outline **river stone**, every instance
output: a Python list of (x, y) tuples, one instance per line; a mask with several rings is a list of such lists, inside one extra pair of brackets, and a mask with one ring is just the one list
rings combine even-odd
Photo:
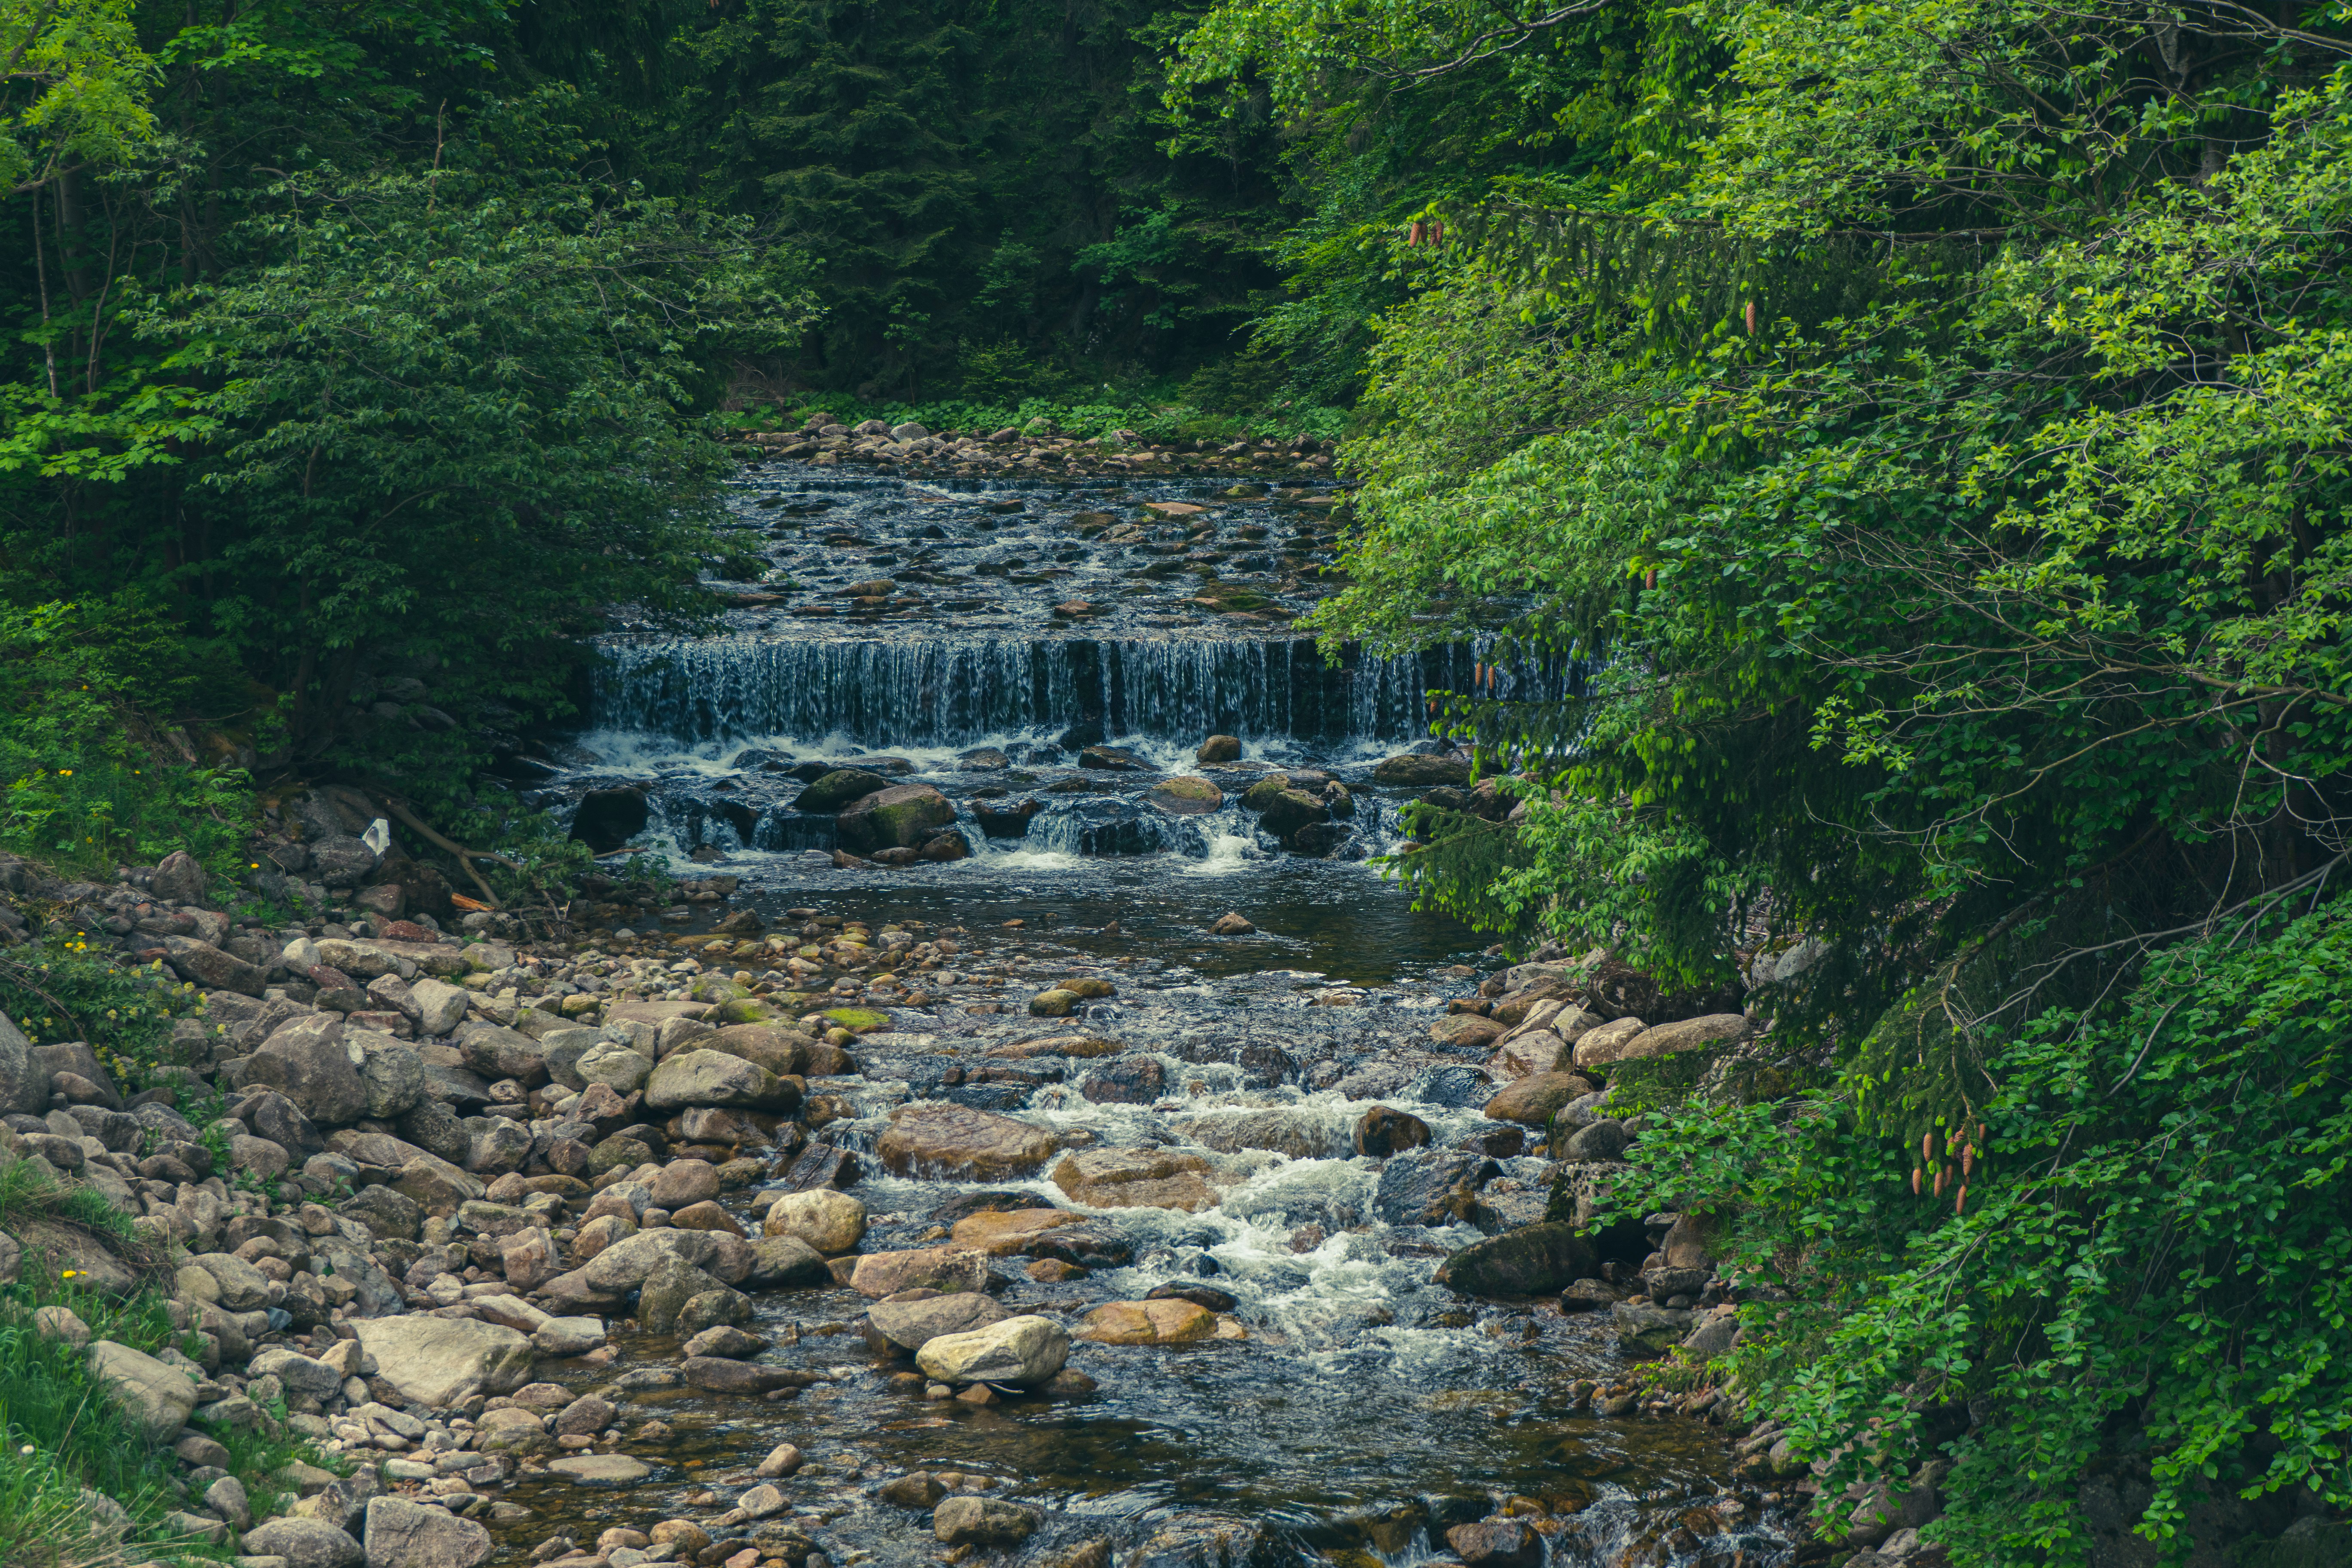
[(650, 1205), (675, 1212), (694, 1204), (715, 1198), (720, 1188), (715, 1167), (706, 1161), (689, 1158), (674, 1161), (654, 1174), (648, 1185)]
[(869, 1342), (877, 1337), (899, 1350), (913, 1352), (942, 1335), (963, 1334), (1006, 1321), (1013, 1315), (986, 1294), (960, 1292), (910, 1301), (879, 1300), (868, 1308)]
[(272, 1519), (242, 1534), (241, 1548), (247, 1556), (282, 1559), (289, 1568), (357, 1568), (366, 1558), (361, 1543), (338, 1526), (320, 1519), (290, 1516)]
[(396, 1318), (358, 1320), (352, 1324), (365, 1352), (377, 1363), (379, 1375), (408, 1401), (434, 1407), (451, 1405), (476, 1393), (494, 1395), (510, 1393), (529, 1380), (533, 1360), (530, 1340), (513, 1329), (472, 1320), (404, 1315)]
[(644, 1479), (652, 1473), (651, 1467), (636, 1459), (619, 1454), (588, 1454), (565, 1457), (548, 1461), (546, 1467), (550, 1472), (562, 1476), (576, 1485), (590, 1487), (616, 1487), (629, 1485)]
[(894, 1174), (936, 1180), (986, 1181), (1029, 1174), (1051, 1157), (1056, 1148), (1052, 1134), (1041, 1128), (1004, 1116), (964, 1106), (926, 1103), (893, 1110), (891, 1123), (877, 1142), (877, 1155)]
[(835, 770), (823, 774), (807, 785), (793, 802), (792, 809), (802, 812), (832, 813), (888, 787), (887, 780), (878, 773), (864, 770)]
[(765, 1236), (797, 1237), (821, 1254), (831, 1256), (854, 1252), (866, 1233), (867, 1223), (866, 1206), (856, 1197), (832, 1188), (817, 1188), (783, 1194), (769, 1208), (761, 1225)]
[(573, 1071), (584, 1084), (602, 1084), (624, 1098), (642, 1087), (654, 1069), (652, 1059), (622, 1043), (604, 1040), (583, 1053), (573, 1065)]
[(1435, 1226), (1469, 1222), (1477, 1208), (1476, 1189), (1498, 1169), (1486, 1156), (1457, 1151), (1418, 1152), (1392, 1158), (1382, 1169), (1372, 1204), (1377, 1214), (1391, 1225)]
[(646, 1088), (646, 1105), (656, 1110), (674, 1110), (690, 1106), (701, 1106), (786, 1111), (799, 1105), (803, 1093), (797, 1080), (782, 1079), (745, 1058), (715, 1050), (695, 1049), (672, 1054), (655, 1068)]
[(1288, 843), (1294, 839), (1302, 828), (1326, 821), (1328, 816), (1328, 809), (1320, 799), (1299, 789), (1285, 789), (1275, 793), (1259, 808), (1259, 828)]
[(1307, 1110), (1266, 1110), (1228, 1113), (1213, 1113), (1180, 1120), (1171, 1129), (1183, 1138), (1223, 1153), (1263, 1149), (1297, 1159), (1339, 1158), (1348, 1151), (1348, 1132), (1345, 1125)]
[(12, 1113), (37, 1115), (46, 1110), (49, 1099), (49, 1073), (37, 1063), (29, 1040), (5, 1013), (0, 1013), (0, 1114)]
[(1195, 1342), (1213, 1338), (1217, 1330), (1216, 1315), (1193, 1301), (1178, 1298), (1104, 1303), (1088, 1313), (1076, 1331), (1076, 1337), (1097, 1342), (1122, 1345), (1144, 1345)]
[(196, 1385), (184, 1371), (119, 1342), (102, 1340), (89, 1343), (86, 1353), (93, 1378), (109, 1388), (131, 1422), (153, 1443), (175, 1436), (196, 1405)]
[(868, 856), (887, 847), (913, 848), (935, 830), (954, 822), (955, 808), (940, 791), (927, 784), (899, 784), (874, 791), (844, 808), (836, 819), (836, 834), (841, 848)]
[(1240, 760), (1242, 752), (1242, 742), (1236, 736), (1217, 734), (1209, 736), (1196, 752), (1195, 763), (1198, 767), (1231, 763)]
[(641, 1283), (635, 1316), (641, 1327), (648, 1332), (666, 1334), (678, 1331), (681, 1316), (689, 1301), (706, 1293), (720, 1289), (719, 1281), (707, 1273), (674, 1255), (658, 1262)]
[(1562, 1106), (1596, 1091), (1591, 1081), (1570, 1073), (1538, 1072), (1511, 1082), (1485, 1104), (1484, 1114), (1490, 1120), (1535, 1126), (1546, 1126)]
[(831, 1066), (815, 1061), (815, 1057), (831, 1047), (819, 1047), (816, 1042), (796, 1029), (771, 1024), (731, 1025), (718, 1030), (716, 1034), (699, 1042), (701, 1047), (739, 1056), (781, 1077), (828, 1071)]
[(1201, 1155), (1158, 1149), (1094, 1149), (1066, 1155), (1051, 1173), (1051, 1179), (1073, 1202), (1095, 1208), (1163, 1207), (1199, 1213), (1216, 1205), (1219, 1194), (1205, 1177), (1215, 1168)]
[(850, 1278), (851, 1288), (866, 1297), (878, 1299), (921, 1287), (947, 1292), (982, 1290), (987, 1278), (987, 1259), (984, 1254), (962, 1248), (937, 1247), (863, 1255), (857, 1259)]
[(1632, 1139), (1623, 1122), (1615, 1119), (1605, 1118), (1572, 1131), (1559, 1146), (1559, 1156), (1564, 1162), (1579, 1163), (1610, 1163), (1619, 1159)]
[(364, 1517), (364, 1551), (367, 1568), (475, 1568), (490, 1555), (494, 1545), (488, 1531), (478, 1523), (402, 1497), (378, 1496), (368, 1500)]
[(1441, 785), (1461, 786), (1469, 780), (1469, 763), (1455, 755), (1438, 756), (1402, 754), (1387, 758), (1374, 767), (1372, 778), (1379, 784), (1425, 789)]
[(206, 991), (226, 991), (255, 997), (262, 996), (267, 986), (265, 970), (209, 942), (184, 935), (165, 935), (162, 941), (172, 968), (184, 980)]
[(1475, 1014), (1463, 1013), (1447, 1016), (1430, 1025), (1427, 1031), (1430, 1037), (1439, 1045), (1465, 1049), (1484, 1048), (1501, 1037), (1506, 1032), (1505, 1026)]
[(991, 1383), (1034, 1386), (1046, 1383), (1066, 1366), (1071, 1336), (1054, 1320), (1034, 1315), (1008, 1317), (966, 1331), (941, 1334), (929, 1339), (917, 1352), (917, 1366), (938, 1381), (950, 1384)]
[(483, 1024), (469, 1026), (461, 1031), (458, 1047), (465, 1066), (490, 1081), (511, 1078), (530, 1087), (541, 1079), (545, 1072), (545, 1053), (538, 1041), (517, 1030), (496, 1025)]
[(956, 1222), (950, 1238), (954, 1245), (977, 1250), (994, 1256), (1006, 1256), (1026, 1252), (1041, 1232), (1061, 1226), (1084, 1224), (1086, 1216), (1068, 1211), (1047, 1207), (975, 1214)]
[(1032, 1016), (1055, 1018), (1069, 1016), (1083, 1001), (1076, 992), (1057, 986), (1041, 992), (1032, 996), (1027, 1005), (1027, 1011)]
[(1589, 1031), (1577, 1041), (1572, 1055), (1573, 1065), (1580, 1067), (1599, 1065), (1616, 1058), (1624, 1045), (1645, 1031), (1647, 1025), (1637, 1016), (1627, 1016), (1612, 1020)]
[(1043, 1521), (1040, 1510), (999, 1499), (964, 1495), (944, 1498), (932, 1511), (935, 1538), (950, 1547), (1016, 1545), (1034, 1533)]
[(1753, 1021), (1739, 1014), (1717, 1014), (1657, 1026), (1625, 1038), (1596, 1043), (1603, 1032), (1598, 1029), (1579, 1042), (1575, 1056), (1578, 1067), (1608, 1065), (1613, 1062), (1641, 1060), (1738, 1043), (1753, 1033)]
[(1487, 1069), (1497, 1080), (1506, 1081), (1559, 1071), (1563, 1059), (1569, 1059), (1566, 1041), (1547, 1028), (1513, 1033), (1486, 1062)]
[(1445, 1531), (1447, 1544), (1465, 1568), (1541, 1568), (1546, 1560), (1544, 1539), (1520, 1520), (1496, 1518), (1454, 1526)]
[(1119, 1043), (1100, 1037), (1066, 1034), (1051, 1036), (1016, 1042), (992, 1048), (988, 1053), (992, 1058), (1023, 1059), (1042, 1056), (1058, 1056), (1082, 1059), (1120, 1055), (1128, 1048)]
[[(1620, 1351), (1634, 1359), (1654, 1359), (1666, 1355), (1692, 1331), (1695, 1315), (1689, 1310), (1619, 1301), (1611, 1308)], [(1547, 1226), (1529, 1229), (1556, 1228)]]
[(1165, 779), (1148, 794), (1147, 798), (1161, 810), (1179, 816), (1212, 814), (1222, 808), (1223, 794), (1216, 784), (1203, 778), (1187, 775)]
[(740, 1283), (757, 1289), (821, 1287), (832, 1284), (832, 1277), (824, 1257), (804, 1242), (795, 1237), (760, 1237), (750, 1240), (753, 1257), (751, 1271)]
[(662, 1228), (639, 1232), (612, 1243), (576, 1271), (593, 1289), (609, 1293), (637, 1289), (665, 1258), (675, 1257), (710, 1274), (722, 1284), (740, 1284), (750, 1275), (754, 1264), (753, 1247), (745, 1239), (720, 1232)]
[(602, 1319), (592, 1316), (550, 1317), (532, 1331), (531, 1339), (534, 1348), (544, 1356), (558, 1358), (583, 1355), (605, 1344), (607, 1336)]
[(1426, 1122), (1416, 1117), (1383, 1105), (1375, 1105), (1358, 1121), (1351, 1142), (1356, 1154), (1383, 1159), (1404, 1151), (1426, 1146), (1432, 1142), (1432, 1131)]
[(1562, 1223), (1538, 1223), (1475, 1243), (1448, 1257), (1435, 1272), (1434, 1282), (1468, 1296), (1527, 1296), (1556, 1293), (1582, 1277), (1597, 1273), (1597, 1263), (1589, 1247), (1573, 1226)]

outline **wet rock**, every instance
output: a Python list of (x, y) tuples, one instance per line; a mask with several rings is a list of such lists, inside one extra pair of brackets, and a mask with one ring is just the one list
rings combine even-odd
[(1180, 816), (1206, 815), (1218, 811), (1223, 805), (1223, 793), (1209, 780), (1185, 775), (1164, 780), (1147, 794), (1147, 799), (1160, 809)]
[(1175, 1298), (1106, 1303), (1089, 1311), (1076, 1332), (1078, 1338), (1107, 1344), (1137, 1345), (1191, 1343), (1215, 1338), (1217, 1328), (1215, 1314), (1192, 1300)]
[(593, 790), (584, 795), (575, 811), (570, 837), (584, 844), (594, 853), (602, 854), (619, 849), (645, 829), (651, 816), (646, 793), (636, 786)]
[(549, 1471), (583, 1487), (608, 1488), (630, 1485), (644, 1479), (652, 1473), (651, 1467), (636, 1459), (619, 1454), (587, 1454), (568, 1456), (548, 1461), (546, 1467)]
[(977, 1292), (956, 1292), (908, 1300), (878, 1300), (867, 1310), (866, 1338), (877, 1353), (916, 1352), (932, 1340), (946, 1335), (966, 1333), (1006, 1321), (1013, 1314), (992, 1299)]
[(984, 1290), (988, 1277), (986, 1255), (960, 1247), (937, 1247), (867, 1254), (857, 1258), (849, 1281), (851, 1288), (866, 1297), (877, 1299), (916, 1289), (929, 1289), (946, 1293)]
[(1475, 1243), (1448, 1257), (1436, 1271), (1434, 1281), (1466, 1296), (1522, 1296), (1557, 1293), (1577, 1279), (1597, 1272), (1598, 1261), (1574, 1226), (1564, 1223), (1538, 1223)]
[(648, 1184), (650, 1205), (675, 1212), (694, 1204), (715, 1198), (720, 1190), (715, 1167), (700, 1159), (681, 1159), (669, 1163), (655, 1175)]
[(961, 1106), (927, 1103), (893, 1110), (891, 1123), (877, 1142), (877, 1157), (895, 1174), (937, 1180), (988, 1181), (1024, 1175), (1040, 1167), (1055, 1151), (1054, 1137), (1043, 1129), (1002, 1115)]
[(1404, 754), (1387, 758), (1374, 768), (1372, 777), (1376, 784), (1401, 787), (1422, 788), (1444, 785), (1456, 787), (1468, 784), (1469, 762), (1457, 756), (1433, 756)]
[[(1694, 1314), (1687, 1310), (1620, 1301), (1611, 1308), (1620, 1352), (1633, 1359), (1654, 1359), (1666, 1355), (1690, 1333), (1694, 1324)], [(1550, 1226), (1530, 1227), (1543, 1230)]]
[[(1282, 789), (1264, 798), (1259, 807), (1259, 828), (1287, 843), (1292, 842), (1301, 829), (1328, 820), (1328, 810), (1323, 800), (1297, 789)], [(1258, 791), (1255, 788), (1249, 794), (1255, 796)]]
[(367, 1568), (475, 1568), (490, 1555), (493, 1543), (487, 1529), (470, 1520), (403, 1498), (382, 1496), (370, 1499), (365, 1510), (364, 1553)]
[(1601, 1119), (1574, 1131), (1558, 1146), (1561, 1160), (1573, 1163), (1599, 1163), (1618, 1161), (1632, 1139), (1623, 1123), (1614, 1119)]
[(769, 1208), (761, 1225), (764, 1234), (773, 1237), (795, 1237), (821, 1254), (831, 1256), (855, 1251), (866, 1233), (867, 1222), (866, 1205), (853, 1196), (832, 1189), (821, 1188), (783, 1194)]
[(766, 1341), (733, 1324), (721, 1324), (697, 1331), (686, 1341), (680, 1349), (686, 1357), (709, 1357), (740, 1360), (757, 1354), (768, 1345)]
[(541, 1355), (557, 1358), (583, 1355), (605, 1343), (607, 1336), (601, 1319), (586, 1316), (560, 1316), (548, 1318), (531, 1331), (531, 1340), (535, 1350)]
[(1037, 1194), (1014, 1190), (983, 1190), (959, 1194), (934, 1209), (929, 1216), (930, 1224), (951, 1226), (966, 1218), (982, 1214), (1010, 1213), (1025, 1209), (1050, 1210), (1055, 1207), (1051, 1201)]
[(1498, 1167), (1484, 1156), (1458, 1151), (1414, 1152), (1392, 1158), (1382, 1170), (1373, 1201), (1374, 1211), (1391, 1225), (1432, 1226), (1470, 1222), (1477, 1208), (1476, 1188), (1496, 1173)]
[(949, 1546), (1013, 1546), (1028, 1538), (1043, 1521), (1039, 1510), (997, 1499), (960, 1496), (944, 1499), (933, 1510), (933, 1532), (939, 1542)]
[(836, 829), (842, 847), (855, 853), (870, 855), (888, 847), (915, 848), (936, 829), (950, 825), (955, 816), (953, 805), (930, 785), (907, 784), (879, 789), (856, 801), (839, 814)]
[(1163, 1063), (1155, 1057), (1135, 1057), (1118, 1061), (1087, 1074), (1079, 1084), (1080, 1094), (1091, 1102), (1144, 1105), (1151, 1104), (1167, 1091), (1167, 1073)]
[(1242, 753), (1242, 743), (1238, 738), (1231, 735), (1211, 735), (1198, 750), (1195, 758), (1196, 765), (1207, 766), (1238, 761)]
[(1465, 1568), (1541, 1568), (1546, 1559), (1543, 1538), (1519, 1520), (1492, 1519), (1452, 1527), (1444, 1534), (1448, 1545)]
[(1506, 1034), (1504, 1026), (1487, 1018), (1473, 1014), (1453, 1014), (1432, 1024), (1427, 1031), (1431, 1039), (1443, 1047), (1465, 1050), (1485, 1048)]
[(876, 1496), (881, 1500), (897, 1507), (920, 1511), (929, 1510), (946, 1495), (946, 1487), (929, 1473), (920, 1471), (892, 1479), (877, 1490)]
[(808, 1371), (720, 1358), (696, 1357), (684, 1360), (679, 1370), (687, 1384), (708, 1392), (751, 1396), (762, 1395), (782, 1388), (803, 1388), (818, 1380)]
[(1353, 1146), (1357, 1154), (1384, 1159), (1402, 1151), (1428, 1146), (1433, 1135), (1427, 1123), (1415, 1116), (1377, 1104), (1359, 1121), (1353, 1133)]
[(242, 1549), (247, 1556), (283, 1559), (289, 1568), (358, 1568), (365, 1560), (364, 1549), (346, 1531), (322, 1520), (299, 1517), (282, 1517), (268, 1521), (242, 1534)]
[(719, 1282), (730, 1285), (743, 1282), (752, 1268), (755, 1256), (751, 1243), (725, 1233), (666, 1228), (642, 1231), (610, 1245), (575, 1272), (595, 1291), (622, 1292), (639, 1288), (666, 1258), (676, 1258), (709, 1273)]
[(1026, 1008), (1031, 1016), (1041, 1017), (1065, 1017), (1072, 1014), (1083, 1000), (1074, 991), (1055, 987), (1037, 994), (1030, 999)]
[(377, 1363), (378, 1375), (406, 1400), (431, 1406), (447, 1406), (475, 1393), (496, 1394), (509, 1394), (528, 1381), (532, 1363), (532, 1343), (517, 1330), (473, 1320), (407, 1316), (360, 1320), (352, 1324), (366, 1354)]
[(794, 1160), (782, 1180), (794, 1192), (826, 1188), (840, 1189), (855, 1184), (862, 1173), (858, 1156), (852, 1151), (835, 1144), (819, 1142), (811, 1145)]
[(751, 1268), (742, 1282), (755, 1289), (788, 1289), (823, 1286), (833, 1282), (824, 1258), (795, 1237), (761, 1237), (751, 1241), (753, 1258)]
[(1499, 1080), (1511, 1080), (1533, 1075), (1560, 1071), (1563, 1061), (1573, 1060), (1562, 1037), (1546, 1029), (1515, 1033), (1507, 1038), (1488, 1062), (1488, 1070)]
[(1163, 1207), (1199, 1213), (1216, 1205), (1219, 1194), (1207, 1178), (1215, 1167), (1200, 1155), (1159, 1149), (1106, 1149), (1088, 1150), (1065, 1155), (1050, 1173), (1050, 1179), (1073, 1202), (1093, 1208)]
[(992, 1212), (972, 1215), (956, 1222), (950, 1237), (954, 1245), (998, 1257), (1030, 1251), (1030, 1245), (1045, 1230), (1086, 1223), (1085, 1216), (1065, 1210), (1044, 1207), (1008, 1212)]
[(863, 770), (835, 770), (824, 773), (809, 784), (792, 803), (792, 809), (802, 812), (835, 813), (852, 804), (889, 787), (887, 780), (878, 773)]
[(1146, 1300), (1179, 1300), (1192, 1302), (1214, 1313), (1230, 1313), (1238, 1307), (1238, 1299), (1227, 1292), (1207, 1285), (1187, 1280), (1175, 1280), (1155, 1288), (1147, 1293)]
[(1349, 1133), (1345, 1125), (1307, 1110), (1268, 1110), (1239, 1112), (1213, 1112), (1179, 1121), (1172, 1130), (1185, 1139), (1223, 1153), (1258, 1149), (1281, 1153), (1297, 1160), (1340, 1157), (1349, 1149)]
[(1528, 1075), (1509, 1084), (1486, 1102), (1483, 1113), (1491, 1120), (1536, 1126), (1546, 1126), (1562, 1107), (1596, 1091), (1592, 1082), (1575, 1074), (1547, 1072)]
[(1066, 1364), (1071, 1336), (1055, 1321), (1034, 1315), (1010, 1317), (969, 1331), (936, 1336), (927, 1341), (917, 1353), (917, 1365), (928, 1375), (948, 1384), (988, 1383), (1035, 1387), (1047, 1382)]
[(666, 1334), (679, 1331), (679, 1320), (688, 1302), (704, 1294), (721, 1289), (719, 1281), (706, 1272), (673, 1255), (661, 1260), (647, 1273), (640, 1288), (635, 1316), (640, 1325), (648, 1332)]
[(1249, 921), (1236, 911), (1229, 911), (1215, 921), (1210, 928), (1213, 934), (1226, 936), (1244, 935), (1254, 933), (1257, 928)]

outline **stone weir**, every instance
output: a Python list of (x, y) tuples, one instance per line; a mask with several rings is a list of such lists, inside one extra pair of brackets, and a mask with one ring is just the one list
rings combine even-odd
[(840, 738), (867, 747), (967, 746), (1015, 737), (1062, 738), (1069, 749), (1118, 736), (1196, 745), (1210, 733), (1329, 745), (1407, 742), (1428, 734), (1431, 690), (1469, 690), (1486, 665), (1481, 647), (1459, 643), (1393, 658), (1360, 655), (1334, 665), (1304, 638), (1194, 639), (938, 634), (899, 638), (752, 633), (702, 639), (637, 639), (614, 643), (599, 675), (594, 708), (599, 727), (666, 737), (683, 744), (766, 737)]

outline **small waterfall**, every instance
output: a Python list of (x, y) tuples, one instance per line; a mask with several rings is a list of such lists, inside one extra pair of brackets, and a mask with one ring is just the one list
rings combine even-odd
[[(1469, 690), (1486, 654), (1480, 644), (1454, 644), (1394, 658), (1362, 654), (1334, 666), (1307, 639), (1213, 640), (1040, 638), (988, 636), (868, 641), (729, 637), (695, 640), (620, 640), (609, 645), (595, 681), (594, 721), (602, 728), (666, 735), (687, 744), (762, 736), (838, 737), (866, 747), (964, 745), (1097, 720), (1108, 735), (1195, 743), (1209, 733), (1307, 742), (1402, 742), (1426, 736), (1430, 689)], [(1496, 695), (1528, 694), (1556, 680), (1504, 676)]]

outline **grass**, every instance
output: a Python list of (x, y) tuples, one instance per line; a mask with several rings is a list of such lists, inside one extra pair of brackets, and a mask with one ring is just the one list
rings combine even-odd
[[(94, 1568), (150, 1559), (225, 1561), (230, 1548), (175, 1534), (165, 1521), (175, 1509), (203, 1514), (200, 1498), (181, 1499), (171, 1484), (180, 1467), (168, 1447), (151, 1445), (90, 1376), (84, 1352), (37, 1331), (34, 1315), (42, 1306), (66, 1306), (88, 1325), (92, 1334), (155, 1355), (170, 1347), (193, 1353), (195, 1338), (173, 1330), (163, 1292), (148, 1283), (120, 1298), (88, 1289), (29, 1255), (17, 1283), (0, 1289), (0, 1568)], [(102, 1241), (132, 1269), (152, 1279), (164, 1259), (95, 1188), (56, 1182), (25, 1161), (0, 1163), (0, 1227), (17, 1233), (33, 1221), (73, 1227)], [(320, 1458), (299, 1442), (254, 1432), (213, 1434), (230, 1452), (229, 1470), (244, 1484), (257, 1517), (273, 1510), (283, 1484), (274, 1478), (292, 1459), (320, 1465)], [(129, 1516), (127, 1529), (110, 1529), (85, 1495), (85, 1489), (115, 1500)]]

